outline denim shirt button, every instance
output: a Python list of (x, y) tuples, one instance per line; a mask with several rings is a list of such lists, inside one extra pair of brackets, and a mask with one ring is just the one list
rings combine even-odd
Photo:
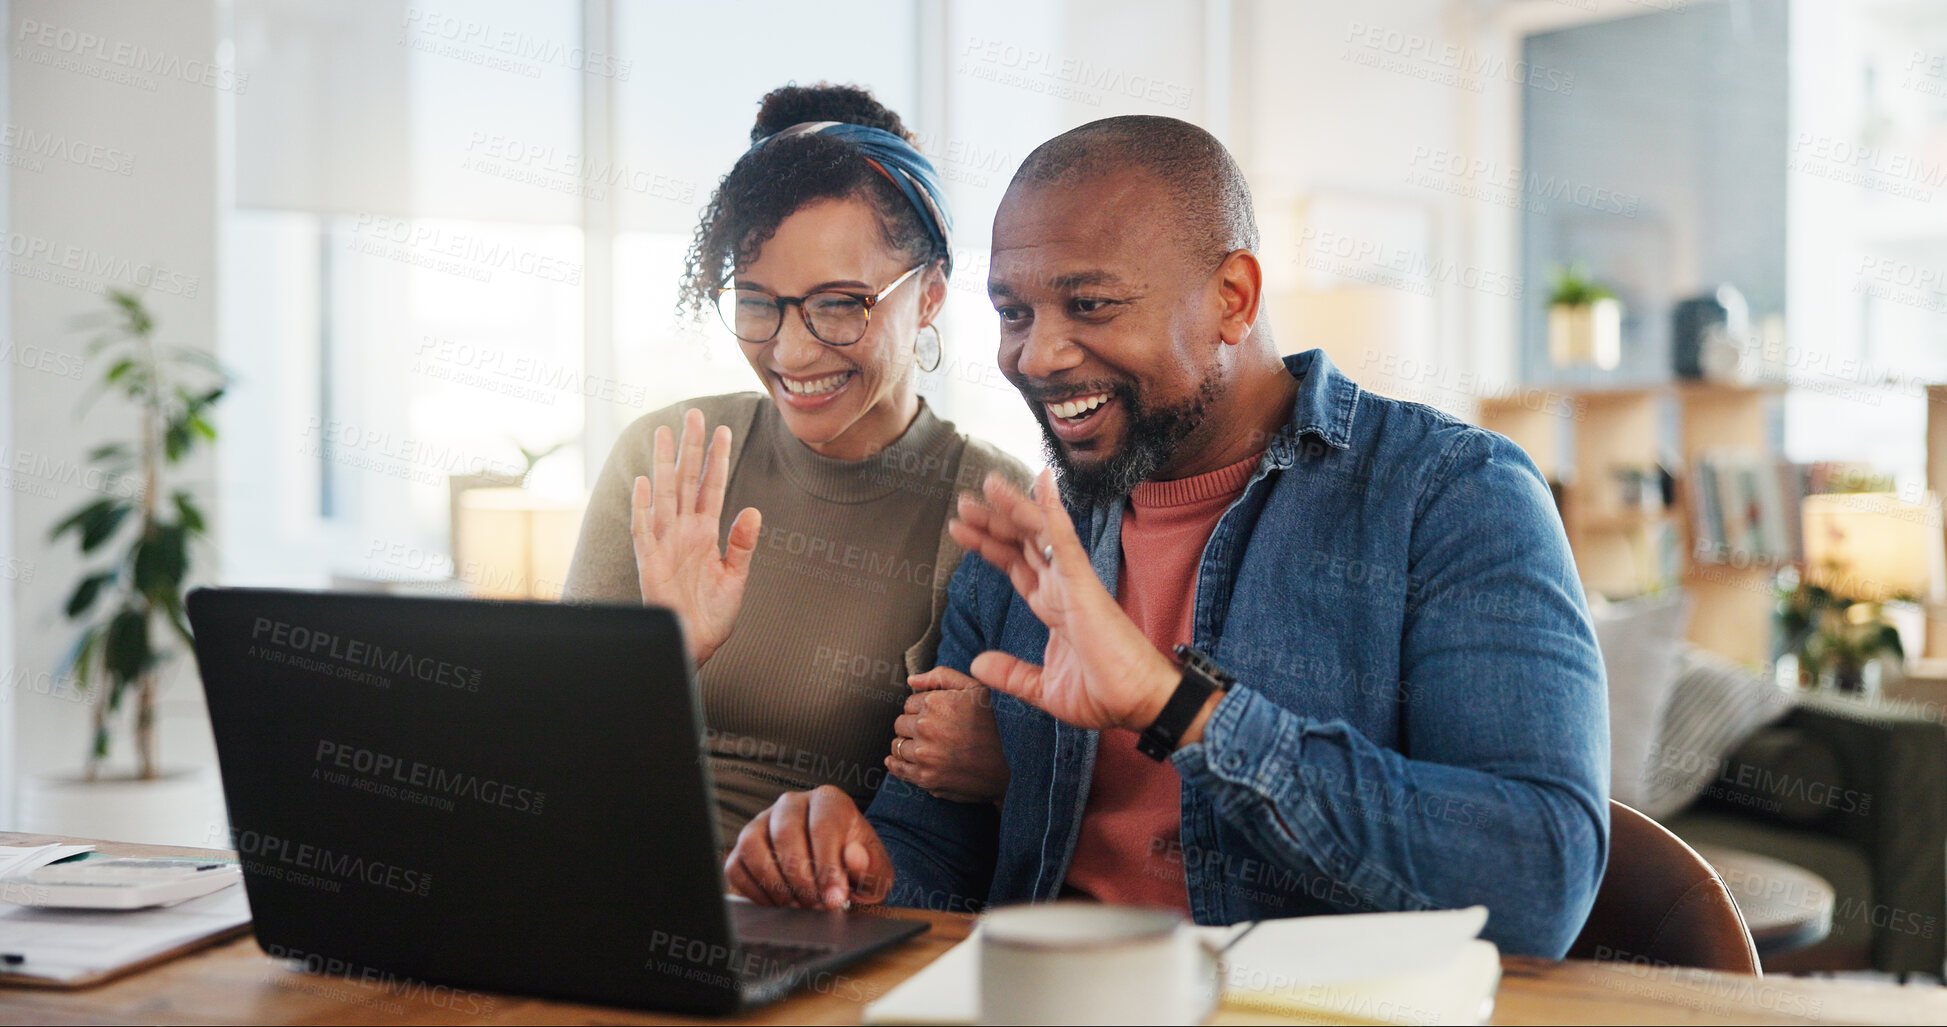
[(1243, 758), (1241, 754), (1234, 752), (1229, 752), (1224, 755), (1221, 762), (1223, 767), (1228, 770), (1235, 771), (1240, 769), (1243, 765)]

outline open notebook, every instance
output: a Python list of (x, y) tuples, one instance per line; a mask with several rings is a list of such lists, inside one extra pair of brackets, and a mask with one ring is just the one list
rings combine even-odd
[[(1199, 928), (1215, 946), (1225, 946), (1223, 1002), (1212, 1023), (1278, 1022), (1294, 1018), (1310, 1022), (1401, 1024), (1479, 1024), (1490, 1016), (1500, 974), (1498, 949), (1478, 937), (1488, 911), (1478, 906), (1463, 910), (1305, 917), (1218, 928)], [(979, 929), (973, 935), (863, 1011), (866, 1024), (972, 1024), (979, 1018)]]

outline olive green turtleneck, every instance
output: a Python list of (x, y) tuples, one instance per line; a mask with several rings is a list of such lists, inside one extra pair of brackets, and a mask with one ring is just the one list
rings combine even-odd
[(1020, 467), (983, 445), (971, 446), (924, 404), (901, 438), (865, 461), (843, 461), (821, 456), (789, 433), (772, 402), (754, 393), (689, 401), (640, 418), (619, 439), (595, 487), (563, 598), (572, 601), (640, 602), (628, 517), (628, 492), (636, 475), (650, 473), (655, 427), (666, 424), (679, 433), (683, 409), (701, 407), (711, 427), (725, 422), (740, 434), (720, 525), (720, 538), (741, 508), (757, 507), (764, 520), (742, 606), (732, 633), (698, 674), (724, 843), (783, 792), (837, 784), (864, 806), (882, 780), (894, 722), (906, 700), (909, 659), (929, 667), (940, 587), (957, 563), (958, 552), (942, 534), (953, 492), (976, 485), (992, 465), (1021, 477)]

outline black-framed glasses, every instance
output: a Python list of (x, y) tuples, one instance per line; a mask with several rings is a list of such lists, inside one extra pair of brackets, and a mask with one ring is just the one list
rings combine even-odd
[(801, 297), (781, 297), (756, 289), (725, 287), (717, 290), (717, 310), (724, 325), (741, 341), (753, 344), (765, 343), (774, 338), (781, 328), (785, 305), (796, 305), (807, 328), (817, 340), (827, 345), (840, 347), (852, 345), (862, 339), (868, 327), (872, 309), (908, 279), (929, 265), (923, 263), (910, 269), (872, 296), (834, 289), (817, 291)]

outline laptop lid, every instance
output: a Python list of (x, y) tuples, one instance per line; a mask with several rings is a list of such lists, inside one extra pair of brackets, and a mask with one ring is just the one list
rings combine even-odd
[(204, 588), (191, 592), (187, 602), (219, 756), (234, 845), (241, 857), (258, 940), (268, 953), (404, 986), (432, 981), (658, 1008), (721, 1012), (738, 1005), (736, 980), (718, 970), (733, 957), (708, 766), (700, 756), (701, 716), (685, 646), (672, 613), (659, 608), (421, 598), (261, 589)]

